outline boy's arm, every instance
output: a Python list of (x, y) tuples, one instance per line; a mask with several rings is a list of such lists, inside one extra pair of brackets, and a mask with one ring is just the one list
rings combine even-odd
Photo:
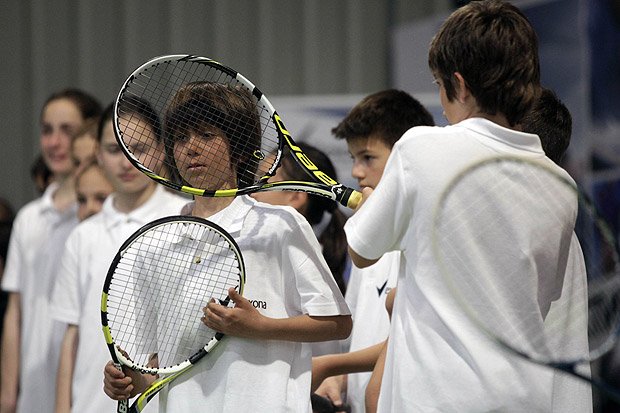
[[(370, 260), (372, 259), (367, 259), (358, 254), (349, 246), (348, 251), (350, 258), (354, 265), (359, 268), (365, 268), (372, 265), (378, 261), (378, 259)], [(362, 189), (362, 199), (356, 208), (355, 211), (359, 210), (360, 208), (371, 195), (374, 191), (371, 187), (366, 187)]]
[(74, 370), (78, 340), (78, 326), (69, 323), (64, 334), (60, 352), (59, 366), (57, 374), (56, 391), (56, 396), (55, 413), (69, 413), (71, 410), (71, 402), (72, 380)]
[(327, 377), (344, 374), (363, 372), (369, 372), (373, 370), (386, 341), (382, 342), (366, 348), (352, 352), (336, 354), (331, 354), (315, 357), (313, 357), (313, 383), (315, 379), (315, 374), (322, 380)]
[(9, 293), (7, 308), (5, 313), (1, 347), (1, 363), (2, 367), (0, 375), (0, 412), (5, 413), (11, 413), (16, 410), (18, 393), (19, 393), (20, 327), (21, 310), (20, 305), (21, 298), (20, 293), (14, 292)]
[(375, 413), (377, 410), (379, 394), (380, 391), (387, 349), (387, 339), (384, 343), (369, 382), (366, 389), (365, 397), (366, 413)]
[(246, 299), (233, 289), (228, 292), (230, 297), (235, 304), (234, 309), (223, 306), (212, 301), (203, 310), (205, 316), (201, 319), (204, 324), (213, 329), (228, 335), (248, 338), (280, 340), (300, 342), (315, 342), (344, 339), (349, 336), (352, 326), (351, 315), (323, 316), (315, 316), (303, 315), (287, 318), (276, 319), (264, 316)]
[(354, 265), (359, 268), (365, 268), (370, 266), (376, 263), (379, 259), (367, 259), (358, 254), (350, 247), (348, 247), (348, 252), (351, 259)]

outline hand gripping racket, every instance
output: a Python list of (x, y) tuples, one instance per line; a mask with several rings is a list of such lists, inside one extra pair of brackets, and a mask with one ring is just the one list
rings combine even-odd
[(143, 226), (124, 242), (111, 264), (104, 284), (101, 302), (101, 311), (104, 336), (113, 361), (118, 367), (125, 366), (140, 372), (160, 376), (155, 382), (139, 396), (129, 408), (127, 400), (119, 401), (118, 412), (141, 412), (152, 397), (173, 380), (188, 370), (211, 351), (223, 339), (223, 334), (210, 329), (201, 322), (202, 310), (212, 298), (224, 305), (232, 306), (227, 291), (233, 287), (242, 295), (245, 281), (245, 271), (242, 255), (234, 239), (224, 230), (210, 221), (190, 216), (173, 216), (159, 219)]
[(596, 209), (565, 171), (550, 164), (516, 157), (496, 157), (473, 164), (456, 176), (443, 191), (436, 208), (432, 231), (434, 254), (447, 286), (460, 307), (480, 329), (505, 349), (530, 361), (561, 370), (587, 381), (617, 399), (620, 391), (592, 376), (589, 364), (611, 349), (617, 341), (620, 317), (620, 285), (617, 246), (609, 227), (598, 215)]
[(349, 413), (351, 412), (351, 407), (346, 404), (339, 406), (335, 406), (330, 399), (319, 395), (315, 393), (311, 393), (311, 402), (312, 408), (314, 413), (336, 413), (340, 412)]
[[(219, 197), (243, 195), (259, 191), (286, 190), (307, 192), (330, 198), (349, 208), (356, 208), (362, 194), (339, 183), (320, 170), (295, 143), (280, 117), (266, 96), (246, 78), (232, 69), (209, 58), (190, 55), (168, 55), (151, 59), (135, 70), (124, 83), (115, 101), (114, 120), (115, 132), (122, 150), (138, 169), (156, 181), (177, 190), (198, 196)], [(282, 156), (293, 156), (298, 166), (308, 174), (308, 181), (290, 181), (268, 182), (279, 166)], [(152, 131), (145, 127), (136, 113), (141, 107), (148, 107), (149, 123), (163, 124), (164, 145), (154, 138)], [(203, 137), (198, 151), (204, 155), (200, 158), (190, 159), (191, 154), (183, 153), (179, 148), (193, 133)], [(218, 150), (209, 149), (209, 142), (216, 135), (226, 136), (227, 148)], [(236, 170), (236, 179), (229, 183), (227, 170), (231, 167)]]

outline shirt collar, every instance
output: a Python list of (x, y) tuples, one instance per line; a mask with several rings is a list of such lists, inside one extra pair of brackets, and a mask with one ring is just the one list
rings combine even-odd
[(499, 142), (521, 150), (530, 152), (534, 155), (545, 155), (538, 135), (518, 131), (501, 126), (487, 119), (481, 118), (470, 118), (460, 122), (456, 125), (473, 131), (478, 134), (481, 134), (493, 141)]
[(158, 213), (162, 201), (162, 197), (166, 189), (161, 185), (157, 185), (154, 192), (145, 203), (128, 213), (119, 212), (114, 205), (114, 201), (116, 194), (114, 193), (107, 197), (103, 204), (101, 212), (103, 215), (106, 228), (111, 229), (119, 225), (130, 222), (142, 225), (160, 216)]
[[(256, 202), (254, 199), (248, 196), (239, 196), (234, 199), (232, 203), (222, 210), (207, 218), (207, 219), (223, 228), (230, 233), (238, 233), (242, 228), (244, 220), (248, 213), (254, 206)], [(194, 207), (194, 202), (190, 202), (183, 207), (181, 213), (187, 215), (191, 215)]]

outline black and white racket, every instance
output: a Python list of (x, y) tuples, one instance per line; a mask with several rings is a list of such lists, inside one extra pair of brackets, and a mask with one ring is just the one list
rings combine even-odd
[[(504, 348), (530, 361), (561, 370), (587, 381), (617, 399), (620, 391), (592, 375), (589, 364), (608, 351), (616, 344), (620, 323), (620, 280), (616, 240), (608, 226), (599, 216), (594, 206), (565, 171), (547, 163), (516, 157), (495, 157), (471, 165), (455, 177), (443, 191), (435, 211), (432, 231), (434, 254), (447, 286), (462, 309), (478, 327)], [(573, 277), (564, 270), (568, 268), (580, 268), (579, 277)], [(569, 248), (576, 255), (568, 255)]]
[[(117, 138), (122, 149), (136, 167), (154, 180), (177, 190), (198, 196), (215, 197), (235, 196), (261, 191), (285, 190), (302, 191), (327, 197), (354, 209), (361, 198), (360, 193), (339, 183), (318, 168), (312, 161), (295, 143), (280, 117), (266, 96), (249, 80), (234, 70), (209, 58), (190, 55), (168, 55), (153, 58), (136, 69), (124, 83), (115, 102), (114, 125)], [(184, 155), (175, 154), (175, 145), (194, 132), (203, 133), (205, 145), (198, 149), (206, 156), (194, 167), (209, 168), (202, 178), (191, 180), (183, 179), (178, 166)], [(279, 166), (282, 156), (289, 156), (286, 151), (296, 160), (299, 167), (307, 173), (308, 181), (290, 181), (268, 182)], [(135, 106), (142, 106), (145, 102), (153, 111), (154, 121), (163, 125), (164, 145), (160, 145), (136, 115)], [(221, 151), (208, 149), (206, 143), (212, 134), (224, 134), (228, 140), (228, 153), (224, 156)], [(222, 180), (227, 179), (228, 171), (220, 167), (224, 157), (230, 158), (226, 166), (233, 166), (237, 173), (236, 180), (222, 187)], [(251, 106), (249, 113), (240, 111), (229, 104), (231, 100), (245, 102)]]
[(232, 306), (228, 296), (229, 289), (234, 288), (242, 295), (245, 281), (245, 270), (242, 255), (234, 239), (224, 230), (210, 221), (192, 216), (170, 216), (148, 223), (126, 240), (119, 250), (110, 267), (104, 284), (101, 303), (102, 322), (105, 339), (113, 361), (120, 368), (124, 366), (142, 372), (160, 376), (157, 380), (137, 398), (130, 408), (127, 400), (119, 401), (118, 412), (141, 412), (152, 397), (174, 379), (189, 369), (212, 350), (224, 336), (202, 324), (203, 309), (212, 298), (224, 305)]

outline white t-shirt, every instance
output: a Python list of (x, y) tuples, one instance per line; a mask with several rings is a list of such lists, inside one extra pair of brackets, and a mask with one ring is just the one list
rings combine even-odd
[[(158, 185), (150, 199), (138, 208), (128, 214), (117, 211), (114, 206), (114, 194), (110, 195), (105, 201), (101, 212), (89, 218), (78, 225), (68, 238), (63, 256), (57, 285), (54, 290), (51, 310), (54, 318), (69, 324), (77, 325), (79, 337), (72, 383), (72, 411), (77, 412), (90, 411), (96, 412), (115, 411), (117, 403), (103, 393), (103, 367), (111, 359), (101, 329), (101, 313), (100, 308), (102, 288), (109, 267), (120, 246), (128, 237), (145, 224), (158, 218), (171, 215), (177, 215), (187, 200), (168, 191), (162, 186)], [(155, 406), (158, 401), (154, 400), (147, 407), (147, 411), (156, 411)]]
[(52, 412), (54, 408), (55, 392), (55, 381), (62, 335), (57, 332), (64, 330), (65, 326), (51, 318), (49, 310), (51, 290), (56, 280), (61, 255), (65, 241), (70, 232), (78, 223), (76, 205), (60, 213), (54, 206), (52, 197), (59, 184), (53, 183), (46, 190), (42, 197), (27, 204), (18, 213), (14, 222), (2, 284), (2, 288), (7, 291), (20, 293), (21, 301), (20, 384), (17, 412)]
[[(394, 146), (381, 180), (374, 193), (345, 226), (350, 246), (359, 254), (368, 259), (378, 258), (387, 251), (400, 250), (405, 264), (405, 273), (399, 284), (391, 322), (389, 343), (379, 402), (379, 412), (513, 412), (592, 411), (591, 388), (573, 377), (525, 361), (502, 350), (485, 336), (462, 311), (443, 282), (432, 253), (430, 233), (433, 211), (443, 188), (459, 172), (476, 160), (503, 154), (517, 155), (546, 162), (550, 168), (557, 168), (544, 154), (537, 136), (506, 129), (484, 119), (474, 118), (446, 127), (417, 127), (408, 131)], [(577, 257), (570, 256), (567, 263), (565, 287), (582, 282), (585, 275)], [(584, 337), (578, 337), (576, 345), (584, 345), (587, 332), (584, 328)], [(558, 251), (545, 251), (546, 254), (557, 255)], [(578, 253), (577, 248), (571, 248), (570, 254)], [(507, 234), (506, 243), (514, 242)], [(562, 233), (570, 236), (570, 231)]]
[[(361, 269), (352, 265), (351, 273), (345, 297), (353, 316), (353, 326), (351, 334), (349, 351), (355, 351), (369, 347), (385, 340), (388, 336), (390, 321), (385, 305), (387, 295), (392, 288), (396, 287), (400, 266), (400, 251), (387, 252), (378, 262), (369, 267)], [(365, 392), (371, 373), (367, 372), (349, 374), (347, 378), (347, 402), (351, 407), (353, 413), (365, 413)]]
[[(265, 317), (286, 318), (306, 314), (317, 316), (333, 316), (350, 314), (348, 308), (322, 256), (318, 242), (305, 218), (290, 207), (273, 206), (257, 202), (246, 195), (235, 199), (231, 205), (208, 219), (221, 226), (235, 238), (243, 255), (246, 269), (246, 281), (244, 295)], [(268, 340), (253, 340), (226, 336), (212, 354), (205, 357), (187, 374), (179, 377), (160, 393), (160, 411), (169, 413), (194, 411), (205, 409), (220, 412), (239, 412), (248, 411), (278, 413), (310, 413), (311, 350), (308, 343)]]

